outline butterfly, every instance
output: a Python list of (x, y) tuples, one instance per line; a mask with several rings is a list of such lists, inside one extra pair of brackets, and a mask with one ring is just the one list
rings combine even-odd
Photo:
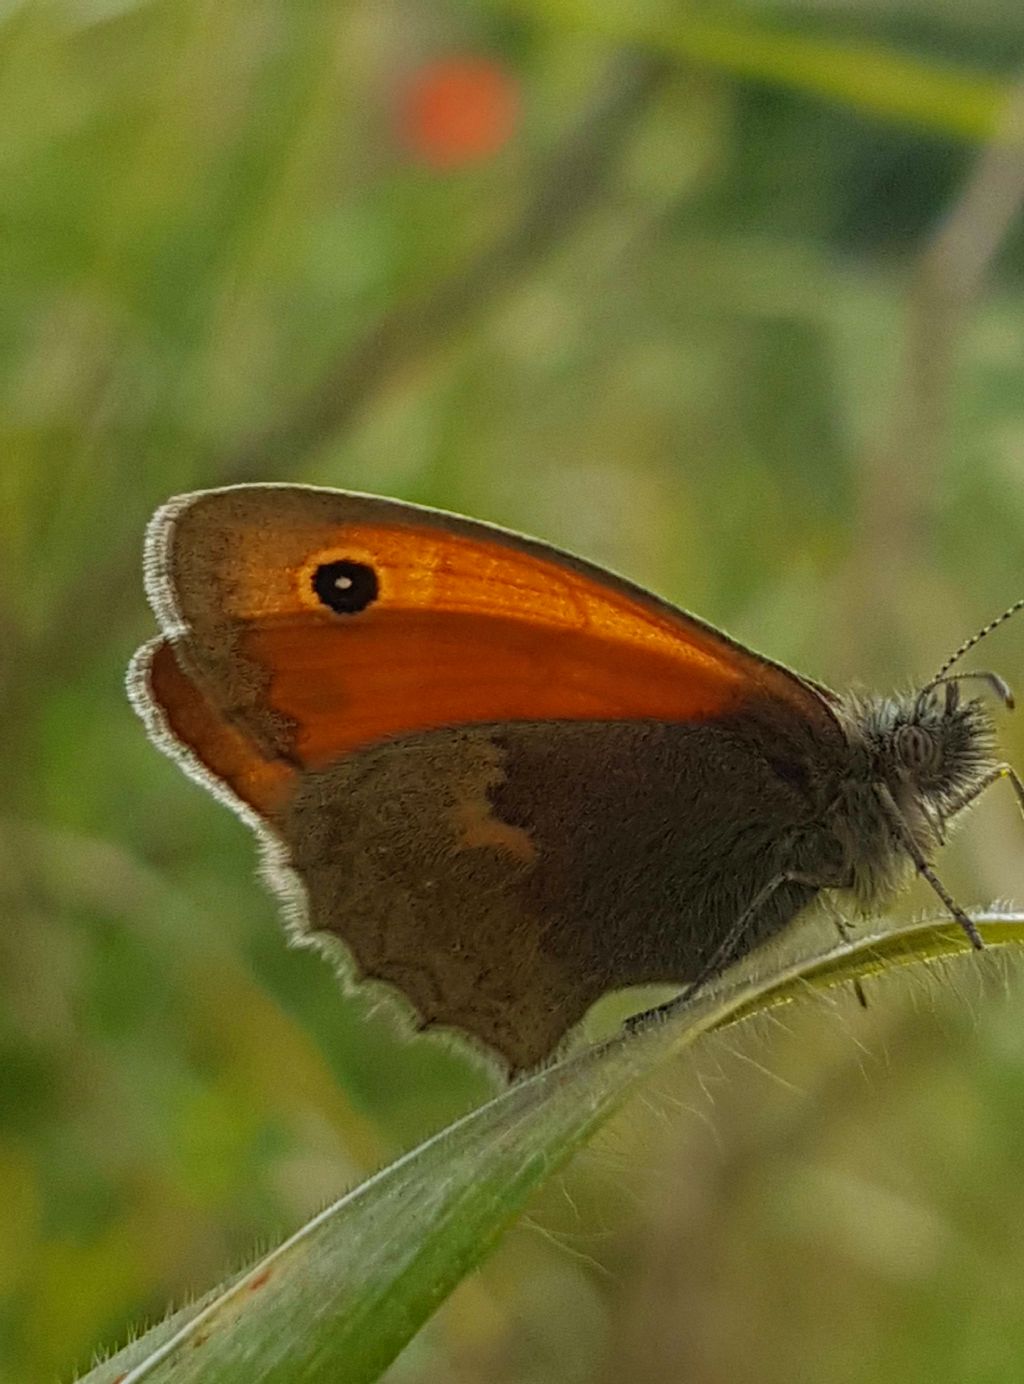
[(964, 644), (929, 683), (910, 695), (842, 696), (739, 644), (717, 629), (619, 577), (543, 543), (479, 522), (393, 500), (297, 485), (259, 484), (203, 491), (171, 499), (149, 523), (144, 580), (162, 633), (135, 653), (128, 677), (130, 696), (156, 744), (257, 832), (266, 874), (300, 933), (321, 943), (361, 978), (384, 983), (403, 999), (417, 1027), (459, 1030), (513, 1075), (548, 1061), (597, 998), (623, 986), (664, 983), (694, 988), (779, 932), (822, 891), (847, 890), (861, 911), (876, 911), (920, 873), (978, 947), (978, 931), (937, 877), (931, 862), (951, 823), (993, 782), (1006, 776), (1024, 807), (1022, 779), (996, 757), (993, 719), (982, 697), (963, 695), (971, 679), (1009, 708), (1013, 697), (995, 673), (952, 671), (959, 658), (1024, 600)]

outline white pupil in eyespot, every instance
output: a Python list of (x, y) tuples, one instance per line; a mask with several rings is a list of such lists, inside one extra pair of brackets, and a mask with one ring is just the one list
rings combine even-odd
[(342, 575), (337, 577), (335, 581), (335, 586), (341, 590), (347, 590), (353, 586), (352, 578), (347, 576)]

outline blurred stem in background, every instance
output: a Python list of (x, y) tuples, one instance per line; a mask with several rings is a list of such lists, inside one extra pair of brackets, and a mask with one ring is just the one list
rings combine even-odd
[(665, 58), (632, 51), (615, 57), (599, 80), (587, 106), (567, 134), (535, 172), (525, 208), (496, 239), (419, 298), (397, 304), (335, 362), (284, 418), (217, 467), (227, 482), (257, 480), (278, 469), (290, 470), (300, 459), (307, 461), (349, 426), (368, 399), (382, 395), (400, 372), (420, 367), (461, 332), (481, 318), (556, 246), (568, 239), (608, 192), (608, 178), (638, 121), (672, 70)]
[[(1024, 205), (1024, 84), (1012, 90), (993, 138), (980, 150), (960, 190), (925, 243), (911, 276), (889, 420), (880, 439), (863, 454), (846, 613), (847, 628), (863, 628), (865, 614), (871, 614), (871, 647), (861, 650), (876, 667), (890, 666), (909, 634), (902, 609), (927, 607), (927, 592), (939, 596), (940, 628), (958, 642), (956, 630), (949, 630), (949, 613), (971, 609), (959, 597), (958, 582), (970, 587), (971, 570), (964, 570), (947, 592), (934, 591), (938, 562), (934, 546), (937, 516), (943, 505), (944, 469), (949, 460), (951, 420), (966, 335), (989, 273)], [(915, 654), (934, 650), (934, 629), (928, 629)], [(1019, 593), (1006, 591), (1007, 604)]]

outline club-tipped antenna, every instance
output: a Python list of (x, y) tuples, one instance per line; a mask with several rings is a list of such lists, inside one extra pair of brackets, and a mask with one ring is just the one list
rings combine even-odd
[(923, 690), (929, 690), (942, 681), (946, 680), (946, 674), (964, 655), (998, 627), (1024, 608), (1024, 598), (1023, 596), (961, 644), (945, 662), (934, 677)]
[(958, 684), (962, 682), (972, 680), (984, 682), (998, 699), (1010, 710), (1015, 709), (1015, 699), (1009, 686), (999, 674), (988, 670), (973, 670), (959, 673), (952, 672), (937, 676), (923, 691), (922, 697), (938, 686), (945, 684)]

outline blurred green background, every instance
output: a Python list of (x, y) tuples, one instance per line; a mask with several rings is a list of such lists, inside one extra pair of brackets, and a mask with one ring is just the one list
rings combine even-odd
[[(963, 637), (1024, 592), (1024, 247), (1016, 224), (1022, 154), (987, 150), (1024, 55), (1024, 8), (988, 0), (707, 0), (703, 3), (182, 0), (14, 0), (0, 7), (0, 431), (0, 735), (0, 1381), (51, 1384), (295, 1228), (327, 1201), (488, 1094), (488, 1078), (452, 1048), (400, 1038), (367, 997), (344, 997), (321, 958), (286, 947), (246, 829), (149, 746), (122, 693), (130, 652), (153, 631), (138, 571), (144, 520), (172, 492), (241, 480), (292, 480), (365, 489), (455, 509), (537, 534), (616, 568), (825, 682), (905, 685), (928, 675)], [(391, 1383), (607, 1384), (685, 1381), (1018, 1381), (1024, 1352), (1024, 999), (1016, 965), (990, 955), (932, 974), (870, 984), (870, 1007), (820, 1002), (712, 1043), (672, 1071), (573, 1167), (392, 1368)], [(1007, 790), (995, 789), (943, 857), (942, 873), (965, 903), (1024, 895), (1023, 828)], [(470, 80), (453, 132), (417, 104), (440, 62), (473, 56), (503, 99), (505, 130)], [(1024, 687), (1024, 621), (1003, 628), (976, 659)], [(1007, 756), (1024, 766), (1024, 717), (1001, 719)]]

